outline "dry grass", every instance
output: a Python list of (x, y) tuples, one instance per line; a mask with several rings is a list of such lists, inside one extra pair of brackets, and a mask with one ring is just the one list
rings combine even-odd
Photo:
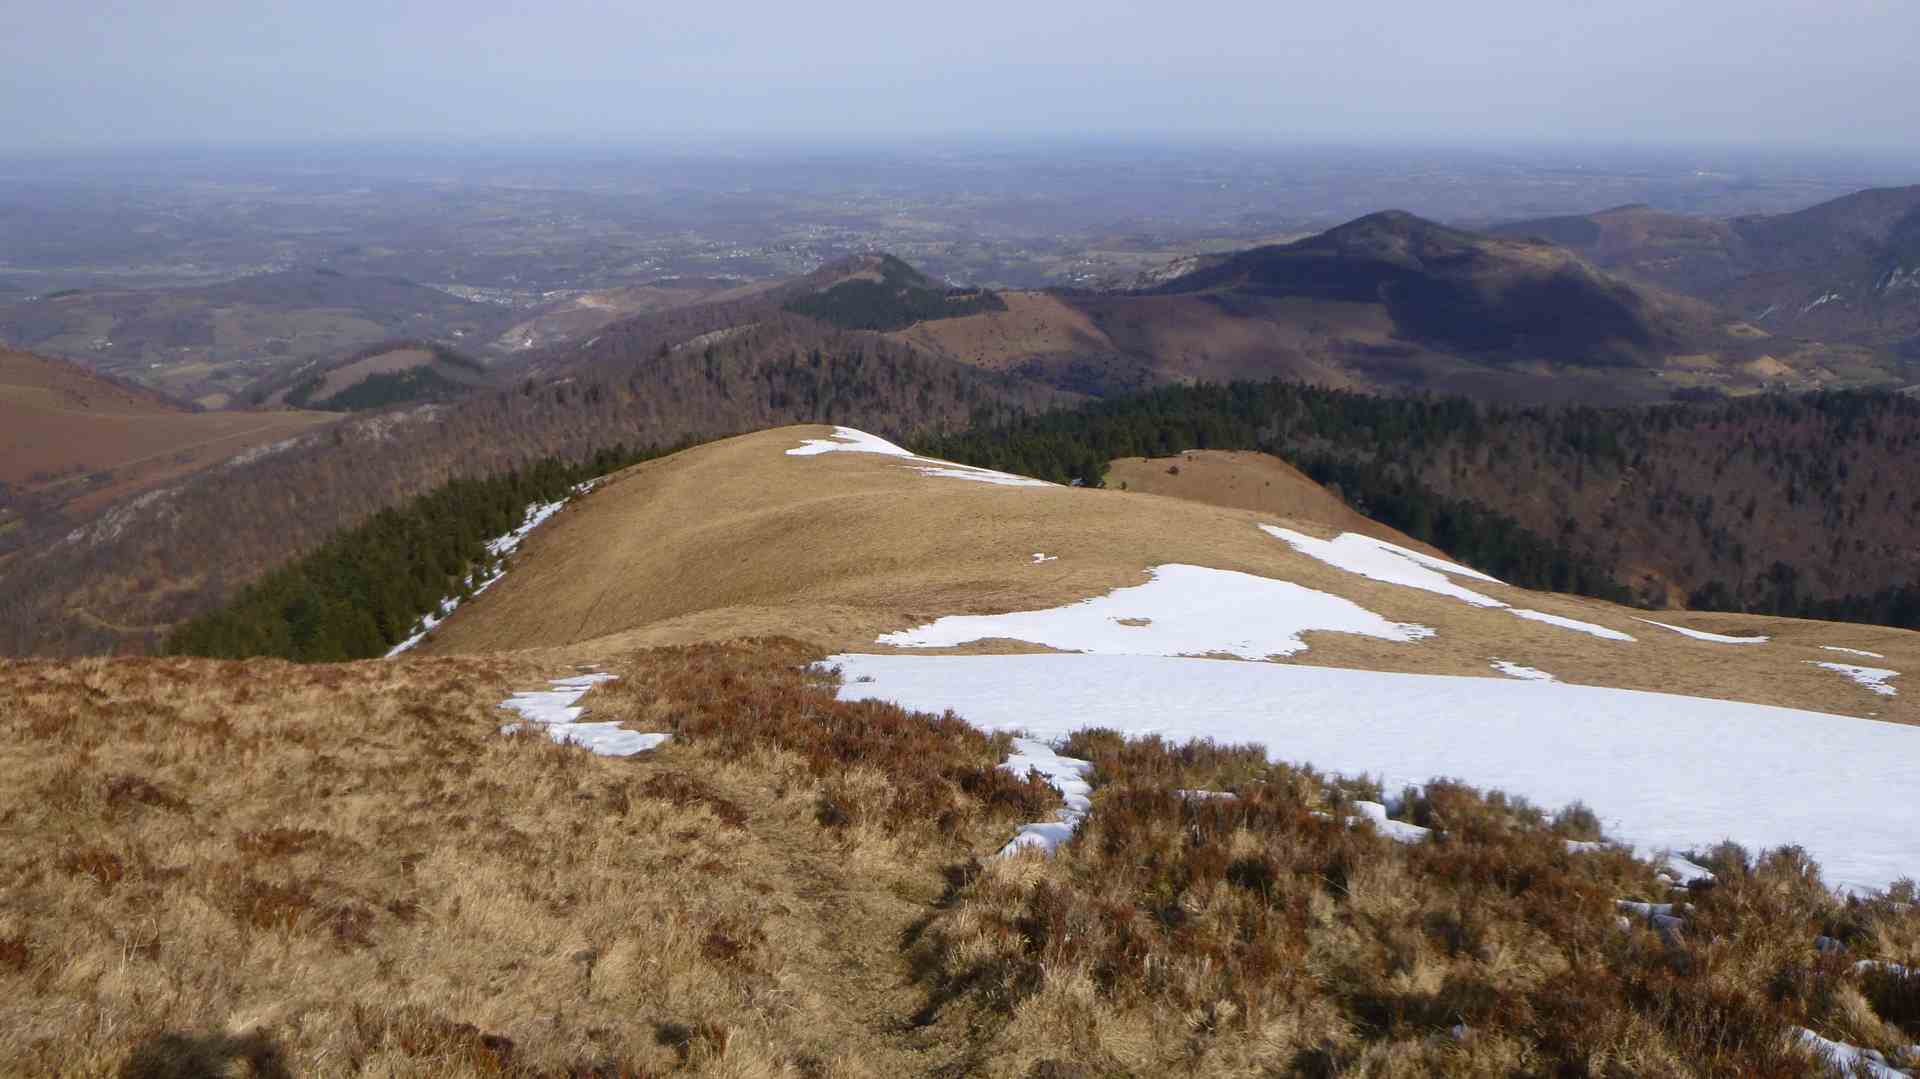
[[(122, 1075), (753, 1076), (1292, 1074), (1795, 1075), (1810, 1067), (1784, 1043), (1789, 1022), (1886, 1052), (1920, 1038), (1920, 988), (1910, 974), (1852, 966), (1865, 957), (1920, 967), (1920, 915), (1895, 903), (1838, 904), (1796, 853), (1708, 852), (1723, 885), (1698, 893), (1679, 940), (1615, 925), (1615, 898), (1669, 899), (1650, 867), (1614, 850), (1570, 854), (1562, 837), (1590, 835), (1591, 819), (1435, 783), (1404, 808), (1445, 835), (1410, 848), (1340, 822), (1348, 802), (1380, 790), (1267, 763), (1259, 746), (1171, 745), (1087, 730), (1062, 748), (1096, 761), (1094, 813), (1056, 858), (977, 859), (1058, 802), (1045, 787), (997, 768), (1006, 744), (955, 719), (838, 700), (811, 647), (778, 638), (641, 652), (611, 664), (623, 677), (587, 697), (597, 716), (676, 734), (660, 751), (613, 761), (529, 733), (502, 737), (497, 701), (558, 671), (524, 656), (311, 666), (171, 659), (0, 664), (0, 1074)], [(1236, 790), (1236, 799), (1187, 799), (1180, 789)]]
[(1273, 455), (1250, 451), (1196, 450), (1165, 458), (1123, 458), (1112, 461), (1106, 483), (1109, 487), (1252, 511), (1274, 518), (1309, 521), (1331, 529), (1357, 532), (1416, 549), (1445, 554), (1355, 512), (1340, 498), (1285, 461)]
[[(891, 457), (851, 453), (787, 456), (804, 439), (830, 436), (829, 427), (783, 428), (718, 442), (623, 471), (529, 538), (513, 573), (442, 626), (426, 649), (441, 654), (584, 644), (584, 655), (613, 657), (638, 647), (792, 633), (835, 650), (874, 651), (876, 637), (941, 617), (1054, 607), (1143, 582), (1152, 565), (1186, 563), (1277, 578), (1345, 597), (1392, 620), (1435, 627), (1439, 635), (1410, 645), (1345, 634), (1314, 633), (1294, 663), (1487, 677), (1493, 657), (1536, 667), (1565, 681), (1774, 704), (1909, 722), (1920, 721), (1920, 694), (1880, 697), (1806, 660), (1835, 660), (1820, 644), (1849, 645), (1887, 654), (1884, 666), (1920, 675), (1920, 633), (1734, 615), (1658, 616), (1727, 632), (1775, 634), (1775, 643), (1755, 648), (1703, 642), (1636, 620), (1640, 612), (1601, 602), (1492, 585), (1475, 585), (1503, 601), (1621, 630), (1638, 643), (1611, 641), (1335, 569), (1258, 530), (1261, 523), (1279, 523), (1324, 536), (1352, 527), (1351, 518), (1298, 491), (1300, 517), (1115, 490), (1009, 487), (924, 476)], [(1265, 485), (1274, 472), (1254, 454), (1212, 461), (1208, 482)], [(1034, 551), (1058, 557), (1036, 566)]]
[(595, 692), (597, 711), (660, 719), (680, 733), (665, 749), (629, 761), (597, 758), (534, 733), (501, 737), (498, 701), (552, 673), (516, 659), (419, 660), (322, 667), (156, 659), (0, 665), (0, 873), (0, 1074), (179, 1076), (211, 1074), (590, 1075), (884, 1075), (941, 1054), (900, 1034), (919, 999), (899, 959), (898, 938), (945, 888), (944, 867), (1002, 843), (1016, 820), (1056, 804), (1050, 790), (995, 769), (1002, 747), (954, 720), (833, 702), (831, 687), (794, 669), (800, 646), (780, 642), (637, 656), (627, 681)]

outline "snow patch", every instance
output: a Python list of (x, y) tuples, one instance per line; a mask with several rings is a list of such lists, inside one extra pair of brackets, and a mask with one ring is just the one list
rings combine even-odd
[(1037, 772), (1060, 793), (1064, 804), (1055, 821), (1024, 824), (999, 853), (1003, 857), (1034, 846), (1049, 854), (1069, 838), (1090, 810), (1091, 787), (1084, 775), (1093, 768), (1091, 762), (1061, 756), (1045, 743), (1028, 738), (1015, 738), (1011, 754), (1002, 766), (1024, 779), (1030, 772)]
[(1828, 1066), (1834, 1074), (1845, 1076), (1867, 1075), (1877, 1079), (1912, 1079), (1908, 1072), (1898, 1070), (1886, 1064), (1884, 1056), (1872, 1050), (1865, 1050), (1847, 1043), (1827, 1039), (1804, 1027), (1794, 1027), (1794, 1036), (1797, 1043)]
[(1522, 680), (1549, 682), (1556, 681), (1555, 677), (1547, 672), (1502, 659), (1493, 659), (1490, 664), (1491, 668), (1509, 677)]
[(1709, 642), (1731, 644), (1766, 644), (1771, 638), (1767, 636), (1741, 637), (1717, 634), (1664, 623), (1644, 618), (1636, 618), (1636, 620), (1663, 628), (1693, 639)]
[(1054, 485), (1041, 480), (919, 456), (880, 437), (848, 427), (836, 426), (834, 436), (829, 439), (807, 439), (798, 447), (785, 451), (788, 456), (812, 456), (832, 452), (854, 452), (896, 457), (915, 462), (914, 470), (924, 475), (1019, 487), (1049, 487)]
[(876, 643), (905, 648), (953, 647), (987, 639), (1012, 639), (1069, 651), (1124, 655), (1171, 656), (1231, 655), (1252, 660), (1288, 656), (1307, 649), (1300, 635), (1310, 631), (1344, 632), (1407, 643), (1433, 636), (1433, 630), (1421, 625), (1394, 623), (1348, 600), (1283, 581), (1243, 573), (1175, 563), (1153, 567), (1150, 582), (1054, 609), (988, 615), (947, 616), (917, 628), (883, 635)]
[[(598, 673), (553, 680), (549, 690), (518, 693), (507, 699), (500, 707), (520, 714), (525, 722), (541, 726), (555, 742), (582, 746), (597, 755), (624, 757), (653, 749), (671, 738), (669, 734), (636, 732), (624, 729), (618, 722), (580, 722), (587, 710), (575, 703), (594, 685), (615, 679), (611, 674)], [(519, 721), (501, 726), (501, 733), (512, 733), (524, 726)]]
[(1555, 807), (1582, 801), (1596, 807), (1607, 835), (1649, 857), (1706, 847), (1728, 838), (1752, 850), (1798, 843), (1822, 864), (1829, 885), (1864, 895), (1920, 871), (1920, 853), (1912, 839), (1910, 762), (1920, 756), (1920, 728), (1772, 706), (1561, 683), (1381, 672), (1152, 656), (1031, 654), (987, 656), (843, 655), (827, 661), (842, 667), (844, 699), (880, 699), (935, 713), (951, 708), (979, 727), (1053, 740), (1096, 725), (1134, 736), (1263, 743), (1272, 757), (1346, 775), (1370, 774), (1389, 790), (1449, 776)]
[(923, 475), (987, 483), (1003, 486), (1026, 487), (1046, 487), (1054, 485), (1042, 480), (963, 465), (917, 467), (913, 469)]
[(1354, 533), (1344, 533), (1332, 540), (1322, 540), (1278, 526), (1260, 525), (1263, 531), (1290, 544), (1298, 551), (1333, 566), (1373, 580), (1410, 587), (1452, 597), (1478, 607), (1509, 610), (1516, 616), (1609, 639), (1632, 642), (1634, 637), (1599, 625), (1525, 609), (1515, 609), (1503, 602), (1455, 583), (1448, 575), (1456, 575), (1494, 584), (1504, 584), (1495, 578), (1463, 566), (1410, 549)]
[(1632, 642), (1637, 639), (1628, 634), (1595, 624), (1528, 609), (1511, 609), (1511, 613), (1521, 618), (1553, 625), (1589, 634), (1601, 638), (1620, 641)]
[(1052, 561), (1057, 560), (1058, 556), (1048, 555), (1041, 552), (1034, 552), (1032, 556), (1033, 564), (1041, 564)]
[(1824, 650), (1867, 658), (1882, 659), (1887, 658), (1882, 654), (1869, 651), (1838, 646), (1821, 646)]
[(1843, 298), (1841, 294), (1836, 292), (1826, 292), (1803, 307), (1800, 314), (1805, 315), (1816, 309), (1829, 303), (1838, 302)]
[(1371, 822), (1376, 831), (1389, 838), (1401, 843), (1420, 843), (1433, 834), (1431, 829), (1406, 822), (1390, 819), (1386, 806), (1381, 803), (1370, 801), (1356, 801), (1352, 804), (1357, 813), (1357, 817)]
[(1889, 680), (1899, 676), (1899, 672), (1888, 669), (1866, 667), (1833, 662), (1807, 661), (1819, 667), (1839, 673), (1872, 692), (1883, 696), (1892, 697), (1897, 695), (1897, 689), (1885, 683)]
[(1711, 871), (1679, 855), (1669, 852), (1664, 857), (1657, 860), (1661, 867), (1659, 873), (1672, 878), (1677, 884), (1685, 886), (1699, 882), (1703, 883), (1712, 882), (1716, 879)]
[(1495, 584), (1503, 583), (1479, 572), (1426, 554), (1356, 533), (1344, 533), (1331, 540), (1323, 540), (1288, 529), (1270, 525), (1260, 525), (1262, 530), (1292, 546), (1295, 550), (1333, 566), (1373, 580), (1419, 589), (1459, 599), (1475, 606), (1495, 608), (1507, 606), (1503, 602), (1456, 584), (1448, 575), (1456, 575)]

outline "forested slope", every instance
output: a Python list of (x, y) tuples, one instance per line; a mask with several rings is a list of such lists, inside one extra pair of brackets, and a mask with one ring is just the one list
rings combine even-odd
[(1920, 402), (1895, 394), (1849, 393), (1761, 397), (1640, 409), (1500, 409), (1455, 399), (1385, 398), (1278, 383), (1167, 389), (926, 441), (921, 449), (960, 460), (1062, 480), (1082, 476), (1113, 457), (1162, 455), (1190, 448), (1261, 449), (1284, 457), (1340, 491), (1358, 510), (1522, 584), (1607, 595), (1623, 587), (1639, 601), (1920, 626), (1920, 498), (1903, 483), (1920, 443)]

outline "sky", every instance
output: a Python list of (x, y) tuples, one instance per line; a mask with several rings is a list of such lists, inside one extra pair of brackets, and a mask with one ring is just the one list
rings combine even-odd
[(590, 0), (307, 0), (6, 0), (0, 15), (0, 144), (14, 147), (273, 142), (382, 138), (588, 138), (611, 136), (1207, 135), (1369, 140), (1502, 138), (1897, 148), (1912, 145), (1920, 122), (1920, 7), (1912, 0), (1313, 0), (965, 0), (953, 4), (866, 0), (729, 0), (723, 3)]

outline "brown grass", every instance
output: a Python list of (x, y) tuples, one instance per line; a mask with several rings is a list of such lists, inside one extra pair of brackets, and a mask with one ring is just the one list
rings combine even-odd
[(920, 1002), (899, 954), (899, 938), (947, 885), (945, 867), (1002, 844), (1017, 821), (1052, 811), (1052, 790), (997, 769), (1004, 744), (951, 719), (834, 701), (830, 681), (799, 669), (814, 653), (789, 641), (648, 653), (588, 701), (599, 713), (677, 732), (665, 749), (631, 760), (600, 759), (533, 733), (502, 737), (498, 701), (556, 671), (513, 658), (373, 662), (336, 666), (143, 660), (0, 664), (0, 1036), (0, 1073), (190, 1077), (210, 1074), (643, 1075), (682, 1071), (738, 1075), (905, 1075), (946, 1052), (904, 1023)]
[[(1892, 669), (1920, 672), (1920, 633), (1733, 615), (1657, 617), (1737, 633), (1774, 634), (1775, 643), (1754, 648), (1702, 642), (1635, 620), (1639, 612), (1602, 602), (1493, 585), (1478, 586), (1503, 601), (1613, 628), (1637, 637), (1637, 643), (1613, 642), (1335, 569), (1258, 530), (1266, 522), (1327, 536), (1354, 526), (1332, 498), (1311, 499), (1297, 487), (1299, 517), (1118, 490), (1004, 487), (921, 475), (892, 457), (847, 453), (791, 457), (785, 451), (831, 430), (810, 427), (780, 429), (718, 442), (622, 472), (528, 539), (513, 573), (442, 626), (426, 648), (438, 654), (581, 644), (586, 658), (616, 656), (637, 647), (791, 633), (836, 650), (874, 651), (877, 636), (947, 616), (1048, 608), (1142, 583), (1148, 567), (1176, 561), (1276, 578), (1345, 597), (1390, 619), (1435, 627), (1439, 636), (1408, 645), (1343, 634), (1313, 633), (1294, 663), (1487, 677), (1494, 657), (1548, 671), (1564, 681), (1766, 703), (1909, 722), (1920, 721), (1920, 693), (1882, 698), (1804, 660), (1835, 660), (1820, 644), (1850, 645), (1885, 653)], [(1252, 455), (1235, 455), (1204, 471), (1220, 483), (1264, 484), (1274, 472)], [(1034, 551), (1058, 557), (1035, 566)]]
[[(1260, 746), (1174, 745), (1085, 730), (1061, 748), (1095, 761), (1095, 811), (1057, 858), (977, 859), (1058, 803), (1046, 787), (998, 768), (1006, 744), (953, 718), (838, 701), (810, 646), (777, 638), (640, 652), (608, 664), (621, 677), (585, 699), (598, 716), (676, 735), (659, 751), (626, 760), (601, 759), (530, 732), (503, 737), (498, 701), (561, 670), (525, 656), (327, 665), (147, 659), (0, 666), (0, 1074), (601, 1076), (688, 1073), (736, 1076), (1299, 1074), (1805, 1074), (1809, 1062), (1784, 1047), (1789, 1022), (1887, 1052), (1920, 1036), (1914, 978), (1852, 969), (1859, 958), (1920, 965), (1920, 916), (1909, 906), (1835, 902), (1797, 852), (1704, 854), (1725, 883), (1698, 893), (1675, 944), (1646, 927), (1616, 928), (1615, 899), (1670, 899), (1650, 867), (1616, 850), (1569, 854), (1562, 835), (1586, 832), (1585, 818), (1435, 783), (1403, 810), (1445, 834), (1410, 848), (1341, 822), (1349, 802), (1380, 790), (1267, 763)], [(1183, 798), (1179, 789), (1235, 790), (1232, 800)], [(1816, 952), (1816, 934), (1844, 943), (1844, 951)]]

